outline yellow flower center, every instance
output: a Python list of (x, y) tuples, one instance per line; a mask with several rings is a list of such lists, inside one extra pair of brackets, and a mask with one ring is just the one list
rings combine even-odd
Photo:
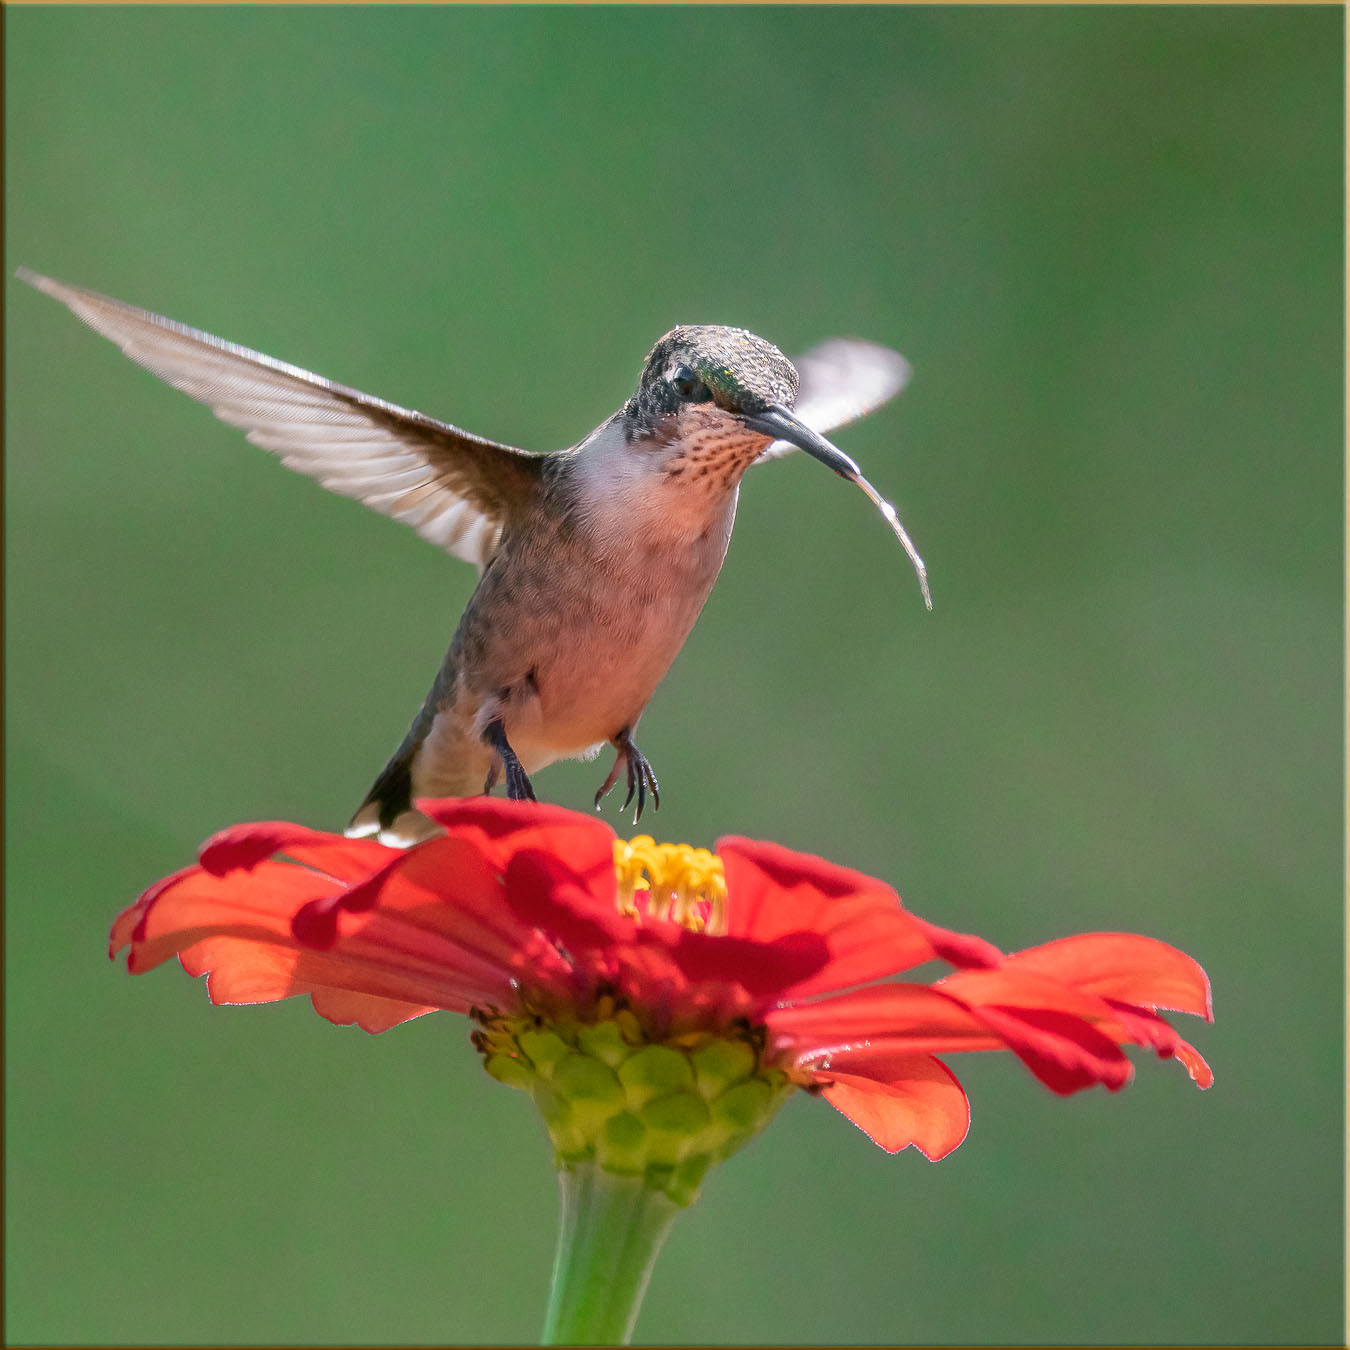
[[(636, 1007), (601, 982), (589, 997), (579, 992), (572, 1002), (523, 991), (516, 1011), (475, 1010), (474, 1042), (491, 1077), (529, 1093), (544, 1118), (560, 1168), (594, 1165), (617, 1176), (638, 1177), (682, 1206), (693, 1201), (709, 1168), (747, 1143), (800, 1085), (787, 1068), (766, 1061), (766, 1030), (741, 1018), (721, 1017), (710, 1025), (695, 1005)], [(709, 850), (642, 837), (615, 841), (613, 852), (620, 913), (637, 920), (650, 916), (670, 920), (692, 931), (721, 936), (727, 932), (727, 892), (723, 861)]]
[(721, 935), (726, 933), (726, 885), (722, 860), (709, 850), (682, 844), (659, 843), (645, 834), (628, 841), (615, 839), (614, 858), (618, 888), (618, 907), (621, 913), (636, 918), (640, 912), (635, 899), (637, 891), (649, 892), (647, 911), (652, 916), (673, 921), (693, 931)]

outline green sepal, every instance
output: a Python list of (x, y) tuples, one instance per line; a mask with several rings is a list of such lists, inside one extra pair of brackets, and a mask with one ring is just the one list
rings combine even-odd
[(692, 1202), (709, 1168), (744, 1145), (767, 1123), (795, 1086), (780, 1068), (761, 1063), (763, 1037), (748, 1028), (723, 1034), (689, 1033), (663, 1041), (647, 1041), (630, 1009), (610, 1003), (603, 1018), (587, 1023), (562, 1020), (547, 1024), (534, 1017), (484, 1019), (484, 1029), (476, 1039), (492, 1077), (530, 1093), (548, 1129), (560, 1167), (592, 1162), (615, 1177), (639, 1178), (682, 1206)]

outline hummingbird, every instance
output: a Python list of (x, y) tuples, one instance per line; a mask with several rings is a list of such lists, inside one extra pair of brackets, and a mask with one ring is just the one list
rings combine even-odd
[(910, 375), (906, 360), (888, 348), (854, 339), (830, 339), (790, 362), (775, 345), (743, 329), (717, 325), (677, 325), (650, 348), (631, 398), (569, 449), (539, 454), (490, 440), (126, 303), (19, 268), (17, 277), (57, 300), (137, 363), (196, 400), (291, 468), (414, 528), (426, 539), (478, 568), (478, 579), (425, 702), (347, 826), (347, 833), (405, 847), (441, 831), (414, 806), (414, 798), (488, 793), (503, 776), (510, 798), (535, 800), (530, 774), (562, 758), (592, 758), (611, 745), (616, 759), (595, 796), (596, 809), (622, 776), (639, 820), (649, 794), (659, 808), (659, 782), (634, 738), (641, 716), (704, 606), (728, 549), (742, 476), (752, 465), (801, 449), (865, 491), (889, 523), (917, 573), (924, 602), (932, 609), (925, 566), (893, 508), (824, 433), (867, 413), (899, 392)]

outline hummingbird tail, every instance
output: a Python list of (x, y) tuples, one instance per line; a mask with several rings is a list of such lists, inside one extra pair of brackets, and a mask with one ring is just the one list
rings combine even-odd
[(396, 847), (407, 847), (443, 832), (441, 828), (413, 806), (412, 763), (420, 744), (408, 738), (379, 775), (345, 829), (347, 837), (378, 836), (381, 842)]
[[(444, 670), (402, 741), (364, 798), (344, 831), (350, 837), (377, 836), (386, 846), (407, 847), (444, 833), (443, 829), (415, 807), (415, 798), (468, 797), (490, 791), (495, 748), (454, 713), (446, 692), (447, 678)], [(508, 770), (513, 762), (526, 791), (512, 791), (513, 796), (531, 795), (524, 772), (507, 743), (502, 759)]]

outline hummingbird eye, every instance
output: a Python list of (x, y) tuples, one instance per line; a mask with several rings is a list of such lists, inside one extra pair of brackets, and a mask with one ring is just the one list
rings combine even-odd
[(693, 403), (703, 403), (712, 400), (712, 394), (708, 386), (700, 380), (693, 370), (684, 365), (678, 365), (670, 376), (670, 382), (683, 400)]

